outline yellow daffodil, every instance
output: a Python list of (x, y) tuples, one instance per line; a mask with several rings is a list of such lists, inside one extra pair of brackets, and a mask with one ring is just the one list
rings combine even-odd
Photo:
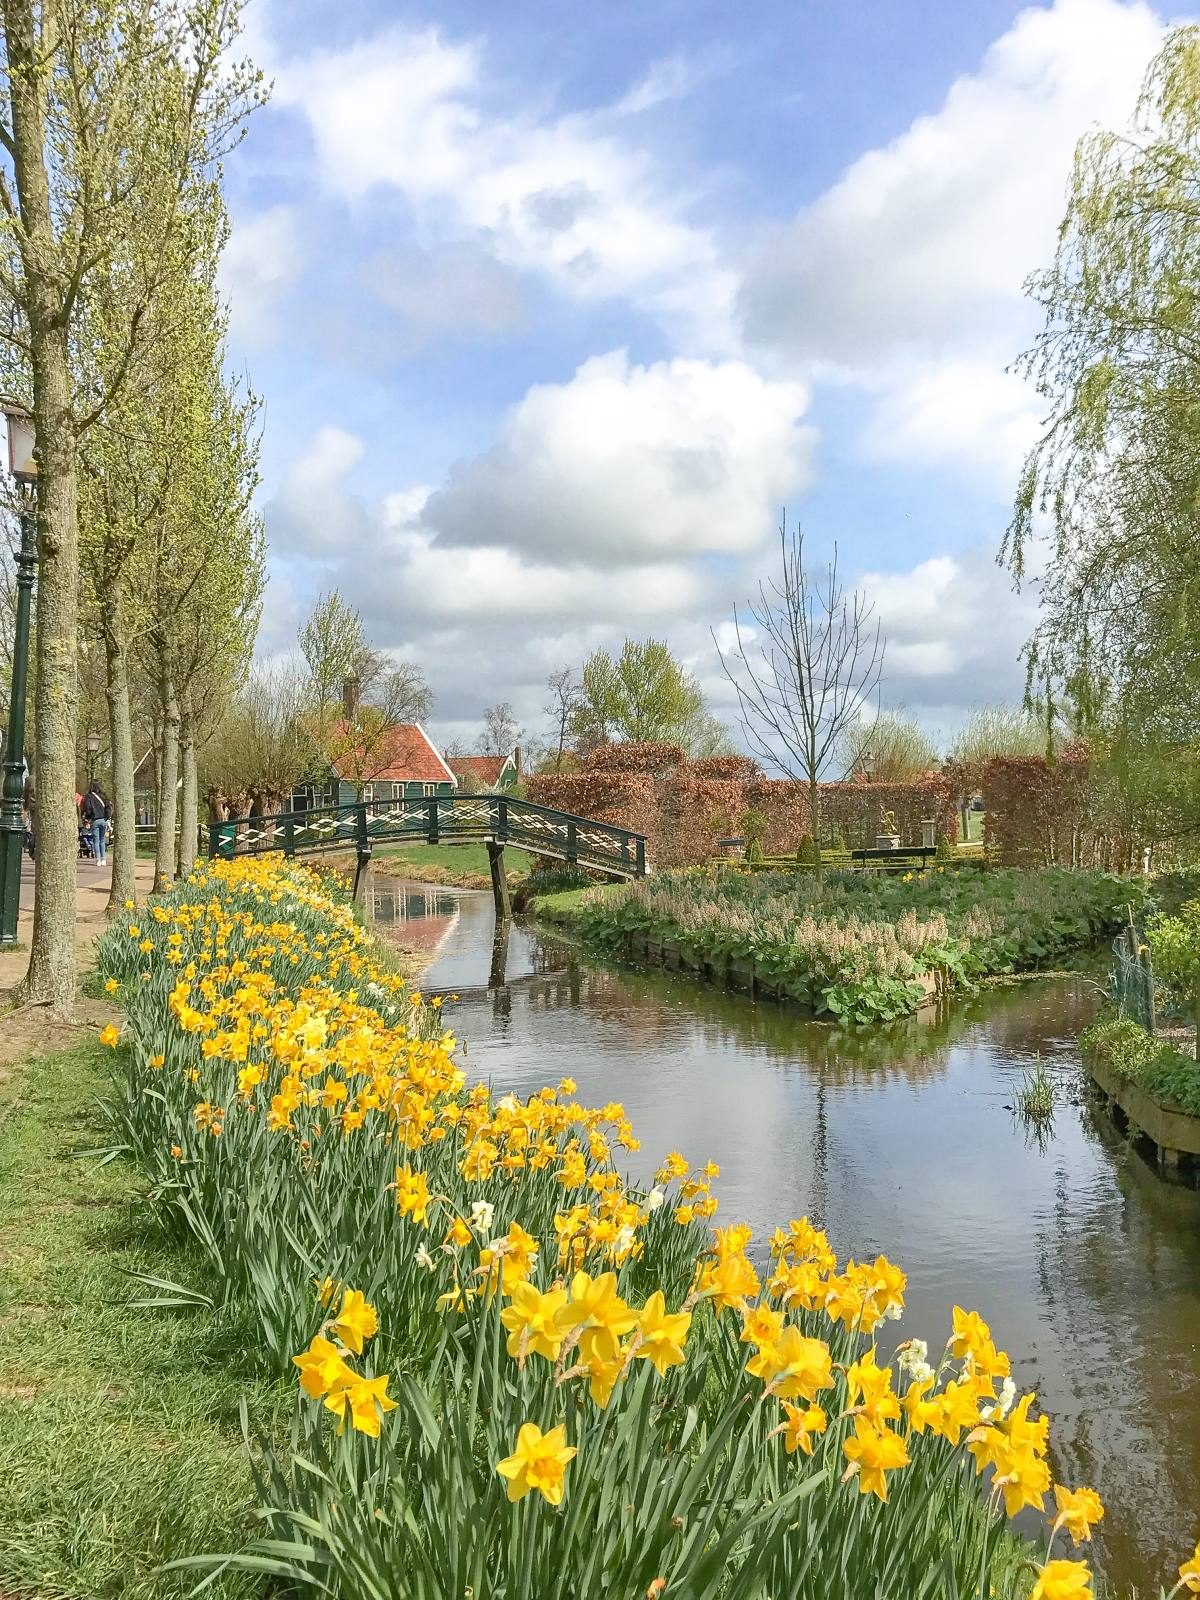
[(1179, 1587), (1186, 1590), (1190, 1593), (1200, 1594), (1200, 1542), (1198, 1542), (1192, 1556), (1179, 1567)]
[(1089, 1600), (1093, 1594), (1091, 1571), (1085, 1563), (1069, 1560), (1051, 1560), (1042, 1568), (1030, 1594), (1030, 1600)]
[(683, 1363), (685, 1359), (683, 1347), (691, 1324), (691, 1312), (667, 1313), (663, 1291), (654, 1291), (637, 1317), (635, 1357), (650, 1361), (661, 1377), (669, 1367)]
[(1076, 1544), (1090, 1540), (1093, 1526), (1104, 1518), (1104, 1506), (1096, 1491), (1086, 1487), (1070, 1490), (1061, 1485), (1054, 1485), (1053, 1491), (1056, 1504), (1056, 1523), (1064, 1526)]
[(904, 1467), (908, 1464), (909, 1458), (904, 1440), (893, 1431), (885, 1427), (877, 1427), (863, 1415), (855, 1419), (855, 1433), (843, 1443), (843, 1452), (851, 1465), (850, 1471), (857, 1474), (860, 1494), (872, 1493), (883, 1502), (888, 1498), (886, 1472)]
[(324, 1407), (340, 1418), (339, 1433), (344, 1425), (347, 1410), (354, 1430), (372, 1437), (378, 1437), (381, 1430), (381, 1415), (395, 1409), (397, 1404), (387, 1396), (388, 1374), (368, 1379), (356, 1375), (354, 1381), (345, 1387), (332, 1390), (324, 1399)]
[(367, 1302), (360, 1290), (345, 1290), (338, 1316), (331, 1324), (331, 1329), (353, 1354), (361, 1354), (364, 1342), (374, 1336), (378, 1328), (378, 1318), (374, 1307)]
[(431, 1196), (424, 1172), (416, 1172), (406, 1167), (397, 1167), (395, 1175), (395, 1188), (397, 1204), (400, 1214), (417, 1224), (426, 1224)]
[(500, 1312), (500, 1321), (509, 1332), (507, 1351), (510, 1356), (521, 1359), (530, 1354), (540, 1355), (551, 1361), (557, 1359), (566, 1331), (560, 1318), (568, 1298), (566, 1290), (556, 1289), (543, 1293), (526, 1280), (512, 1285), (511, 1303)]
[(536, 1423), (527, 1422), (520, 1428), (514, 1453), (497, 1464), (496, 1470), (506, 1481), (508, 1501), (517, 1501), (536, 1489), (550, 1505), (558, 1506), (563, 1498), (566, 1465), (578, 1454), (576, 1448), (566, 1444), (565, 1425), (559, 1425), (544, 1434)]
[(120, 1040), (120, 1034), (118, 1028), (110, 1023), (101, 1030), (98, 1036), (100, 1043), (108, 1048), (115, 1049)]
[(832, 1357), (828, 1346), (821, 1340), (804, 1336), (794, 1324), (789, 1324), (775, 1341), (762, 1347), (747, 1364), (747, 1372), (762, 1380), (769, 1390), (783, 1399), (800, 1397), (808, 1401), (815, 1400), (819, 1392), (833, 1386)]
[(789, 1455), (801, 1451), (807, 1455), (812, 1456), (816, 1436), (826, 1431), (828, 1420), (826, 1412), (818, 1405), (799, 1407), (785, 1400), (782, 1405), (787, 1419), (783, 1427), (785, 1450)]
[(610, 1271), (594, 1277), (581, 1270), (575, 1273), (571, 1281), (569, 1301), (558, 1315), (561, 1328), (604, 1329), (618, 1339), (631, 1331), (637, 1322), (637, 1315), (618, 1294), (616, 1274)]
[(875, 1350), (871, 1349), (846, 1369), (848, 1399), (851, 1410), (866, 1417), (878, 1426), (886, 1421), (899, 1419), (901, 1412), (899, 1399), (893, 1391), (890, 1367), (878, 1367)]
[(301, 1386), (312, 1398), (321, 1398), (336, 1390), (347, 1387), (359, 1377), (345, 1361), (343, 1350), (322, 1335), (315, 1335), (305, 1352), (292, 1357), (292, 1363), (299, 1369)]

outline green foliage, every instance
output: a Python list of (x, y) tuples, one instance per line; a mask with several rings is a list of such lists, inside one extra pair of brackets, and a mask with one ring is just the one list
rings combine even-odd
[(923, 776), (940, 765), (940, 755), (934, 740), (916, 720), (895, 712), (881, 712), (872, 723), (853, 723), (845, 731), (838, 749), (837, 763), (845, 777), (862, 776), (876, 782), (903, 783)]
[(1060, 869), (954, 874), (937, 869), (924, 876), (832, 872), (824, 888), (807, 875), (718, 870), (665, 873), (620, 891), (589, 897), (573, 913), (577, 926), (602, 947), (620, 950), (630, 933), (674, 940), (699, 961), (718, 965), (730, 959), (751, 960), (762, 977), (815, 1012), (853, 1022), (877, 1022), (913, 1013), (928, 997), (928, 977), (942, 989), (969, 985), (984, 977), (1050, 966), (1126, 922), (1130, 905), (1141, 905), (1143, 885), (1104, 874)]
[(1028, 1121), (1045, 1124), (1053, 1120), (1056, 1096), (1054, 1082), (1046, 1070), (1044, 1063), (1039, 1059), (1034, 1068), (1024, 1072), (1017, 1096), (1017, 1104), (1020, 1114)]
[(815, 842), (811, 834), (805, 833), (800, 839), (796, 852), (796, 859), (798, 863), (809, 865), (816, 864), (817, 852)]
[(1158, 874), (1153, 878), (1151, 886), (1151, 901), (1157, 910), (1169, 916), (1177, 915), (1186, 902), (1200, 900), (1200, 865), (1191, 865), (1168, 872)]
[(1194, 407), (1180, 402), (1200, 381), (1197, 335), (1200, 275), (1194, 220), (1200, 172), (1200, 31), (1190, 25), (1173, 30), (1149, 68), (1137, 109), (1137, 134), (1097, 129), (1080, 140), (1055, 261), (1030, 284), (1045, 316), (1043, 331), (1022, 364), (1049, 403), (1049, 423), (1026, 463), (1004, 554), (1019, 577), (1044, 518), (1050, 529), (1050, 558), (1039, 580), (1042, 618), (1029, 650), (1029, 676), (1049, 709), (1056, 683), (1078, 726), (1113, 752), (1115, 782), (1128, 808), (1150, 807), (1153, 837), (1177, 835), (1200, 816), (1200, 769), (1171, 759), (1179, 745), (1192, 743), (1200, 714), (1200, 652), (1193, 620), (1200, 591), (1196, 541), (1180, 532), (1193, 527), (1200, 484), (1200, 435)]
[(622, 741), (678, 744), (694, 757), (723, 753), (729, 742), (725, 728), (711, 716), (698, 681), (681, 666), (664, 642), (653, 639), (638, 641), (627, 638), (617, 658), (600, 648), (584, 662), (581, 684), (572, 702), (568, 723), (575, 738), (583, 744)]
[(1141, 1087), (1157, 1099), (1176, 1106), (1192, 1115), (1200, 1116), (1200, 1066), (1197, 1061), (1165, 1041), (1159, 1040), (1131, 1019), (1105, 1018), (1092, 1025), (1081, 1035), (1080, 1044), (1085, 1062), (1101, 1064), (1122, 1078)]

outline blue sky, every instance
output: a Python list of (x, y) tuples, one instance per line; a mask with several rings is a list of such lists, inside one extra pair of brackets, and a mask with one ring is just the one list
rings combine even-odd
[(1042, 5), (853, 0), (734, 7), (709, 0), (645, 0), (637, 6), (319, 4), (248, 0), (246, 46), (276, 87), (226, 171), (234, 229), (223, 272), (232, 312), (232, 352), (265, 400), (263, 507), (272, 555), (261, 652), (284, 652), (315, 593), (335, 584), (363, 610), (376, 644), (422, 662), (436, 695), (435, 730), (471, 742), (485, 704), (507, 698), (536, 735), (547, 673), (627, 634), (667, 637), (731, 716), (711, 637), (767, 570), (781, 505), (802, 520), (815, 555), (839, 545), (844, 572), (874, 595), (889, 641), (883, 698), (949, 733), (969, 706), (1020, 695), (1019, 649), (1033, 612), (994, 565), (1022, 455), (1037, 432), (1039, 400), (1006, 368), (1036, 327), (1021, 284), (1052, 252), (1075, 140), (1091, 125), (1124, 126), (1168, 18), (1141, 2), (1064, 0)]

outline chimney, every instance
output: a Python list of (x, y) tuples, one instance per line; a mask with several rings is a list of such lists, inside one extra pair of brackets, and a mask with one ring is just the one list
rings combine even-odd
[(516, 781), (519, 783), (522, 777), (522, 750), (519, 744), (515, 746), (514, 755), (514, 763), (516, 775)]
[(360, 681), (357, 677), (351, 676), (344, 680), (342, 688), (342, 702), (343, 716), (347, 722), (353, 721), (357, 711), (360, 689)]

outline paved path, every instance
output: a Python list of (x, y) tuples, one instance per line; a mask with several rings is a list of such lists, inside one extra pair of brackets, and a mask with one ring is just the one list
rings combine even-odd
[[(91, 968), (93, 943), (106, 926), (106, 906), (111, 883), (111, 864), (101, 868), (91, 861), (78, 862), (76, 886), (75, 935), (78, 969), (81, 973)], [(70, 1043), (77, 1030), (48, 1024), (39, 1008), (29, 1008), (0, 1018), (0, 1076), (4, 1063), (25, 1054)], [(23, 856), (21, 910), (17, 933), (22, 948), (0, 951), (0, 1012), (27, 970), (34, 892), (34, 863)], [(112, 1014), (102, 1001), (81, 999), (76, 1009), (82, 1028), (92, 1029), (102, 1014)], [(153, 879), (153, 861), (140, 858), (136, 864), (136, 878), (139, 900), (149, 893)]]

